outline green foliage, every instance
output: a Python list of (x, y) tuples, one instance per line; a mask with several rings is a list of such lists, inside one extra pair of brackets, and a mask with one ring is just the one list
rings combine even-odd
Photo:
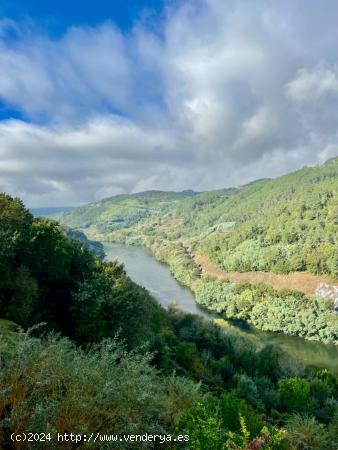
[(187, 448), (197, 450), (220, 450), (224, 448), (224, 443), (225, 435), (224, 430), (221, 429), (221, 422), (215, 411), (215, 403), (211, 402), (204, 404), (198, 402), (179, 419), (177, 426), (177, 431), (179, 431), (189, 435), (189, 444)]
[(196, 195), (193, 191), (185, 191), (180, 193), (172, 192), (150, 191), (140, 194), (128, 195), (120, 195), (110, 198), (104, 199), (102, 202), (92, 203), (89, 207), (85, 206), (75, 208), (77, 213), (73, 214), (73, 209), (60, 214), (53, 215), (54, 217), (67, 224), (72, 228), (87, 228), (95, 222), (99, 231), (104, 232), (113, 231), (132, 226), (147, 219), (152, 213), (155, 208), (164, 209), (168, 207), (173, 202)]
[(16, 324), (11, 321), (0, 319), (0, 354), (4, 355), (11, 354), (12, 351), (14, 351), (18, 342), (23, 336), (22, 330)]
[[(36, 274), (43, 283), (47, 284), (51, 283), (56, 284), (59, 282), (64, 281), (71, 283), (73, 278), (80, 277), (84, 275), (83, 271), (90, 258), (86, 253), (83, 247), (77, 242), (68, 239), (63, 233), (56, 222), (38, 218), (33, 223), (31, 229), (32, 238), (30, 244), (31, 260), (33, 263), (32, 271), (34, 275)], [(86, 262), (86, 255), (88, 259)]]
[[(224, 333), (222, 329), (194, 315), (182, 313), (174, 308), (167, 312), (158, 305), (148, 292), (131, 281), (120, 264), (115, 262), (107, 263), (97, 258), (78, 241), (68, 238), (56, 222), (32, 217), (19, 200), (3, 195), (0, 199), (0, 250), (3, 258), (0, 262), (0, 312), (2, 317), (15, 320), (25, 328), (34, 327), (26, 334), (9, 321), (0, 321), (0, 446), (4, 446), (11, 432), (58, 432), (119, 434), (158, 433), (189, 434), (189, 442), (175, 444), (178, 449), (323, 449), (337, 449), (338, 380), (336, 376), (326, 371), (304, 370), (271, 345), (260, 348), (243, 338)], [(168, 263), (179, 280), (196, 291), (197, 299), (202, 305), (220, 312), (228, 317), (250, 321), (257, 326), (330, 342), (337, 338), (337, 322), (327, 303), (293, 292), (278, 292), (263, 286), (236, 285), (199, 276), (199, 270), (185, 245), (170, 240), (170, 228), (158, 218), (160, 231), (166, 237), (162, 244), (150, 235), (130, 238), (142, 241), (161, 259)], [(195, 212), (223, 197), (235, 195), (236, 191), (200, 195), (187, 193), (183, 196)], [(61, 335), (49, 334), (41, 336), (42, 328), (35, 324), (41, 321), (46, 322), (46, 328), (60, 331)], [(173, 200), (179, 210), (180, 194), (167, 195), (164, 211)], [(112, 448), (101, 443), (90, 447), (82, 442), (79, 447), (98, 449)], [(148, 194), (136, 198), (150, 209)], [(265, 186), (266, 180), (250, 186), (252, 190)], [(54, 448), (71, 448), (61, 444), (54, 442)], [(159, 206), (163, 197), (153, 193)], [(143, 448), (155, 448), (155, 444), (146, 443)], [(233, 229), (224, 222), (220, 229)], [(310, 417), (293, 415), (299, 412), (306, 413)], [(124, 442), (120, 448), (130, 448)], [(122, 202), (130, 200), (125, 195)], [(34, 443), (30, 448), (40, 448)]]
[(331, 422), (328, 428), (329, 436), (330, 442), (331, 440), (331, 445), (332, 449), (334, 449), (338, 448), (338, 413), (336, 413), (331, 420)]
[(332, 302), (299, 295), (295, 292), (272, 292), (269, 288), (235, 287), (206, 280), (198, 281), (201, 271), (190, 251), (205, 255), (224, 271), (270, 271), (283, 274), (295, 271), (306, 271), (316, 274), (338, 278), (338, 159), (334, 158), (321, 166), (303, 169), (273, 180), (259, 180), (242, 187), (201, 193), (187, 191), (180, 193), (150, 192), (112, 197), (99, 202), (65, 212), (59, 216), (61, 221), (67, 225), (88, 228), (101, 239), (115, 240), (142, 245), (150, 249), (157, 259), (168, 264), (172, 273), (179, 282), (195, 291), (198, 303), (207, 308), (224, 313), (227, 318), (244, 320), (263, 330), (278, 332), (334, 344), (338, 343), (338, 316), (334, 314)]
[(282, 404), (285, 410), (298, 412), (303, 411), (307, 409), (309, 405), (310, 393), (310, 387), (309, 382), (303, 379), (299, 378), (288, 378), (280, 381), (278, 390), (280, 394)]
[(96, 343), (105, 337), (113, 337), (117, 334), (128, 343), (129, 347), (136, 347), (140, 342), (153, 341), (161, 323), (165, 321), (164, 312), (155, 300), (151, 298), (146, 291), (131, 281), (126, 275), (121, 265), (115, 262), (105, 263), (97, 262), (97, 267), (93, 272), (80, 286), (76, 293), (74, 293), (71, 309), (74, 325), (74, 337), (77, 342), (85, 343), (89, 340)]
[(7, 195), (0, 193), (0, 225), (0, 268), (2, 270), (10, 264), (17, 260), (24, 255), (24, 247), (29, 237), (29, 231), (34, 217), (25, 209), (21, 200), (17, 198), (14, 199)]
[[(189, 445), (185, 448), (196, 450), (228, 450), (232, 449), (236, 450), (253, 449), (279, 449), (285, 433), (282, 429), (276, 429), (272, 427), (263, 426), (260, 417), (248, 408), (244, 401), (237, 399), (226, 394), (224, 398), (219, 401), (212, 399), (208, 399), (205, 403), (200, 402), (196, 403), (187, 411), (182, 415), (178, 423), (177, 430), (183, 430), (185, 434), (189, 434)], [(251, 428), (251, 423), (255, 423), (256, 429)], [(256, 427), (260, 424), (260, 428)]]
[[(4, 439), (12, 433), (52, 433), (53, 439), (47, 447), (46, 442), (26, 444), (25, 448), (40, 449), (50, 448), (73, 449), (74, 443), (57, 443), (56, 434), (70, 432), (89, 435), (93, 433), (112, 434), (123, 434), (166, 433), (173, 428), (175, 418), (183, 407), (188, 408), (200, 395), (195, 387), (177, 377), (163, 378), (150, 364), (150, 355), (142, 355), (138, 353), (128, 353), (116, 340), (105, 340), (85, 352), (75, 347), (69, 340), (49, 334), (44, 340), (27, 337), (19, 342), (14, 353), (10, 357), (2, 355), (3, 360), (0, 370), (0, 429), (0, 444), (2, 448)], [(111, 449), (111, 443), (99, 443), (89, 448), (96, 449)], [(118, 448), (124, 449), (135, 448), (133, 444), (122, 443)], [(138, 443), (138, 448), (149, 448), (147, 444)]]
[(332, 310), (332, 303), (299, 293), (290, 291), (277, 291), (263, 285), (236, 284), (225, 281), (217, 281), (209, 277), (203, 277), (193, 284), (197, 303), (206, 308), (224, 314), (226, 318), (243, 320), (247, 321), (256, 327), (266, 331), (273, 331), (320, 341), (327, 343), (338, 344), (338, 316)]
[(238, 397), (239, 393), (237, 389), (236, 393), (224, 393), (220, 399), (219, 404), (219, 409), (223, 425), (226, 429), (239, 434), (242, 430), (242, 418), (245, 418), (246, 424), (246, 429), (248, 433), (248, 437), (252, 438), (258, 435), (264, 425), (262, 414), (258, 413), (245, 399)]
[(283, 429), (273, 429), (269, 430), (266, 426), (264, 426), (258, 436), (249, 442), (250, 433), (248, 431), (245, 420), (242, 416), (240, 416), (241, 428), (241, 434), (237, 433), (229, 432), (228, 437), (226, 444), (226, 448), (229, 449), (239, 450), (246, 449), (257, 449), (268, 450), (279, 449), (281, 448), (281, 444), (284, 440), (285, 432)]
[(191, 287), (194, 281), (198, 279), (199, 273), (199, 269), (191, 258), (184, 249), (182, 245), (166, 241), (159, 242), (155, 241), (153, 242), (146, 240), (144, 243), (151, 251), (158, 260), (166, 263), (169, 267), (171, 272), (180, 283), (186, 286)]
[(127, 277), (122, 267), (116, 263), (106, 263), (93, 256), (78, 239), (69, 239), (56, 222), (40, 218), (33, 219), (20, 201), (3, 195), (1, 201), (0, 245), (6, 265), (0, 265), (0, 312), (2, 316), (15, 321), (20, 325), (27, 327), (39, 322), (47, 322), (48, 327), (61, 331), (82, 344), (99, 341), (104, 337), (114, 337), (118, 332), (131, 348), (137, 346), (140, 341), (153, 341), (164, 318), (164, 311), (146, 291), (135, 284)]
[(259, 270), (280, 273), (306, 270), (315, 274), (323, 274), (338, 278), (338, 244), (337, 240), (338, 212), (338, 159), (336, 158), (319, 167), (305, 168), (273, 180), (259, 180), (242, 187), (201, 193), (186, 191), (181, 193), (147, 192), (140, 194), (117, 196), (84, 207), (76, 208), (59, 215), (60, 221), (72, 227), (93, 227), (107, 237), (122, 240), (133, 238), (143, 241), (150, 237), (159, 241), (193, 241), (196, 250), (205, 254), (226, 271), (252, 271)]
[(248, 403), (257, 407), (260, 406), (260, 398), (259, 394), (258, 389), (254, 381), (248, 375), (241, 374), (236, 377), (236, 391), (239, 397), (243, 398), (248, 401)]
[[(26, 314), (30, 314), (36, 299), (36, 286), (34, 281), (31, 277), (28, 268), (29, 260), (27, 252), (27, 248), (30, 238), (30, 234), (33, 218), (31, 214), (24, 207), (22, 203), (19, 199), (13, 199), (9, 196), (5, 194), (0, 194), (0, 316), (7, 317), (7, 309), (10, 309), (13, 313), (17, 312), (21, 319), (24, 320)], [(21, 301), (25, 295), (25, 284), (31, 286), (22, 310), (20, 311)]]
[(294, 415), (288, 420), (286, 428), (287, 432), (287, 440), (290, 444), (290, 448), (294, 450), (305, 450), (309, 449), (314, 450), (325, 450), (334, 449), (332, 441), (330, 443), (328, 434), (323, 425), (319, 423), (312, 417)]

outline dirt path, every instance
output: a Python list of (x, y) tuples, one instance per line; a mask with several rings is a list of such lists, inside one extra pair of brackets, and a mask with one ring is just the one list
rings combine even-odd
[(318, 276), (305, 272), (296, 272), (285, 275), (281, 275), (270, 272), (228, 272), (224, 271), (211, 262), (205, 255), (197, 254), (193, 256), (197, 264), (199, 264), (204, 272), (220, 279), (229, 279), (236, 282), (247, 282), (251, 284), (261, 283), (271, 285), (276, 289), (289, 289), (299, 291), (308, 294), (314, 294), (319, 283), (326, 283), (326, 284), (338, 286), (338, 280), (335, 280), (320, 276)]

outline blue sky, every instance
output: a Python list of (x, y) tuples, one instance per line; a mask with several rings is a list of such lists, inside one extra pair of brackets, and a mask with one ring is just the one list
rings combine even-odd
[(88, 0), (59, 0), (55, 1), (37, 0), (2, 0), (0, 7), (0, 13), (2, 17), (10, 18), (17, 21), (25, 20), (31, 18), (50, 34), (57, 35), (65, 32), (69, 26), (80, 26), (87, 25), (96, 26), (107, 20), (114, 22), (122, 30), (128, 30), (136, 20), (145, 15), (161, 15), (164, 4), (163, 0)]
[[(148, 22), (149, 26), (156, 28), (162, 20), (164, 7), (169, 4), (161, 0), (116, 0), (110, 1), (98, 0), (94, 1), (90, 0), (60, 0), (56, 1), (34, 0), (3, 0), (0, 6), (0, 19), (31, 27), (34, 34), (47, 35), (52, 39), (61, 39), (70, 28), (100, 27), (104, 23), (114, 24), (121, 32), (128, 34), (137, 22)], [(29, 120), (29, 117), (13, 105), (9, 105), (0, 100), (0, 119), (12, 118)], [(4, 33), (7, 44), (15, 43), (20, 38), (20, 34), (14, 27), (8, 26)], [(110, 105), (109, 111), (113, 113), (121, 113)], [(42, 122), (46, 119), (42, 113), (38, 120)], [(170, 5), (174, 4), (173, 0)]]
[(241, 0), (223, 0), (75, 1), (3, 1), (0, 6), (0, 190), (19, 196), (31, 207), (79, 204), (117, 194), (153, 189), (178, 190), (187, 189), (204, 190), (243, 184), (256, 178), (277, 176), (305, 165), (319, 164), (338, 153), (338, 28), (336, 24), (338, 4), (335, 0), (287, 0), (280, 2)]

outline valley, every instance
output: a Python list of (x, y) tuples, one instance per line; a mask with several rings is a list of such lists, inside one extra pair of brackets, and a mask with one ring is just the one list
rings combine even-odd
[(338, 344), (338, 316), (334, 311), (334, 304), (331, 298), (323, 298), (315, 296), (317, 287), (322, 283), (338, 286), (338, 158), (333, 158), (320, 166), (304, 168), (276, 179), (259, 180), (241, 187), (198, 193), (192, 191), (174, 192), (151, 191), (132, 195), (122, 195), (71, 210), (54, 216), (67, 226), (80, 229), (92, 239), (103, 242), (119, 242), (147, 247), (156, 259), (167, 264), (175, 278), (183, 285), (192, 290), (199, 305), (228, 319), (244, 321), (263, 331), (271, 331), (323, 342), (329, 344)]
[[(243, 276), (264, 272), (257, 262), (261, 256), (267, 273), (291, 278), (295, 262), (300, 261), (298, 274), (306, 272), (309, 276), (335, 280), (336, 237), (336, 189), (335, 166), (330, 163), (323, 170), (333, 182), (316, 216), (303, 217), (298, 224), (298, 244), (291, 243), (294, 253), (291, 262), (275, 250), (289, 247), (282, 239), (292, 240), (286, 230), (296, 224), (291, 220), (286, 222), (279, 243), (267, 241), (270, 231), (255, 228), (258, 216), (236, 218), (224, 204), (268, 181), (263, 180), (246, 187), (208, 193), (174, 193), (150, 192), (114, 198), (58, 214), (61, 223), (42, 217), (33, 217), (20, 200), (0, 193), (0, 354), (1, 422), (0, 445), (6, 445), (7, 436), (28, 430), (45, 431), (53, 435), (70, 431), (127, 434), (156, 433), (159, 429), (170, 435), (180, 432), (189, 436), (191, 449), (258, 448), (293, 449), (294, 434), (302, 430), (316, 431), (316, 450), (325, 447), (335, 450), (337, 441), (338, 399), (337, 357), (338, 321), (332, 301), (290, 289), (276, 289), (268, 284), (228, 280), (230, 265), (234, 272)], [(272, 198), (266, 192), (263, 204), (268, 205)], [(245, 199), (238, 198), (235, 205), (237, 210)], [(288, 210), (295, 210), (292, 198), (288, 203)], [(313, 250), (303, 254), (306, 244)], [(181, 450), (175, 443), (167, 448)], [(215, 277), (216, 267), (222, 275)], [(304, 228), (313, 232), (301, 234)]]
[(280, 349), (293, 359), (299, 361), (306, 366), (311, 366), (329, 369), (338, 375), (338, 347), (311, 341), (305, 341), (299, 338), (268, 332), (261, 331), (251, 326), (246, 326), (242, 323), (231, 322), (220, 319), (220, 315), (210, 313), (205, 309), (200, 308), (196, 303), (192, 292), (178, 283), (170, 273), (167, 266), (155, 260), (149, 251), (141, 247), (115, 243), (105, 243), (104, 248), (107, 260), (116, 260), (123, 264), (128, 275), (136, 282), (147, 289), (150, 293), (163, 307), (168, 308), (173, 305), (185, 313), (195, 314), (219, 325), (225, 332), (236, 336), (248, 338), (250, 342), (261, 347), (271, 344)]

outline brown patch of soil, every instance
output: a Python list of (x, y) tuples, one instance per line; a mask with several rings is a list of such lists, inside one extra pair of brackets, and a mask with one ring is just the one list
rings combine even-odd
[(331, 279), (324, 277), (311, 274), (307, 272), (295, 272), (285, 275), (276, 274), (271, 272), (227, 272), (222, 270), (213, 263), (205, 256), (200, 254), (196, 254), (194, 259), (201, 267), (204, 272), (220, 279), (228, 279), (232, 281), (242, 283), (247, 282), (251, 284), (256, 284), (261, 283), (273, 286), (276, 289), (288, 289), (302, 292), (306, 294), (314, 294), (317, 286), (320, 283), (325, 283), (338, 286), (338, 280)]

